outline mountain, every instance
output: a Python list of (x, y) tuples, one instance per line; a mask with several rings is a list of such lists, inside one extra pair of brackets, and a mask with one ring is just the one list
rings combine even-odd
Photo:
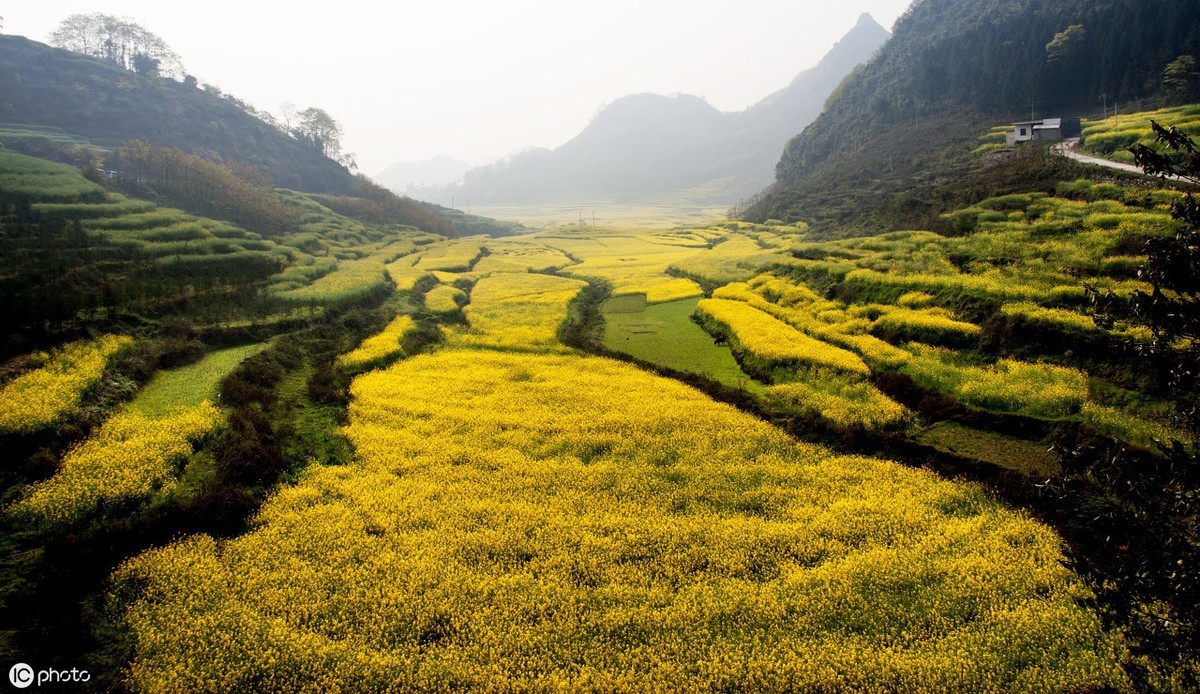
[(741, 189), (748, 195), (773, 180), (775, 165), (784, 144), (820, 114), (827, 98), (853, 69), (868, 60), (889, 41), (890, 34), (868, 14), (862, 14), (854, 28), (841, 39), (814, 68), (802, 72), (785, 88), (767, 97), (737, 116), (740, 125), (730, 146), (733, 151), (740, 152), (746, 161), (746, 186)]
[(826, 232), (877, 231), (880, 224), (904, 226), (913, 223), (912, 211), (936, 214), (935, 191), (916, 180), (940, 171), (944, 179), (955, 180), (943, 163), (974, 148), (978, 135), (995, 124), (1031, 117), (1098, 115), (1104, 103), (1126, 109), (1163, 103), (1170, 98), (1163, 85), (1163, 69), (1180, 55), (1200, 56), (1200, 2), (1180, 0), (917, 0), (896, 23), (892, 40), (839, 87), (820, 116), (788, 144), (777, 166), (775, 186), (745, 213), (748, 219), (805, 219)]
[(400, 194), (411, 188), (418, 189), (423, 187), (444, 185), (452, 183), (471, 168), (471, 164), (444, 155), (425, 160), (409, 162), (396, 162), (372, 178), (378, 183)]
[(0, 123), (32, 125), (61, 129), (65, 134), (103, 146), (114, 147), (132, 139), (176, 147), (186, 152), (249, 164), (265, 172), (276, 186), (321, 193), (351, 193), (357, 179), (341, 165), (247, 112), (244, 103), (197, 88), (194, 83), (134, 74), (105, 61), (32, 41), (20, 36), (0, 35)]
[(799, 74), (789, 85), (739, 114), (720, 112), (696, 95), (637, 94), (624, 97), (603, 108), (581, 133), (555, 150), (537, 149), (465, 173), (461, 194), (484, 204), (533, 202), (567, 194), (614, 193), (656, 193), (702, 189), (708, 201), (722, 205), (754, 192), (771, 181), (774, 164), (785, 142), (815, 118), (825, 100), (843, 78), (887, 41), (889, 33), (865, 13), (853, 29), (814, 67)]

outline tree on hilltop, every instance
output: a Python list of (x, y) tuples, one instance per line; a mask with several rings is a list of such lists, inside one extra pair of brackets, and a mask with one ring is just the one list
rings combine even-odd
[[(357, 167), (352, 153), (343, 152), (341, 143), (342, 131), (341, 125), (325, 110), (315, 107), (310, 107), (294, 115), (296, 122), (290, 133), (293, 137), (312, 146), (324, 156), (352, 169)], [(285, 118), (289, 120), (291, 115), (285, 111)]]
[(129, 19), (101, 13), (79, 13), (68, 16), (50, 36), (51, 45), (105, 60), (127, 70), (143, 74), (180, 77), (185, 73), (179, 57), (162, 38)]

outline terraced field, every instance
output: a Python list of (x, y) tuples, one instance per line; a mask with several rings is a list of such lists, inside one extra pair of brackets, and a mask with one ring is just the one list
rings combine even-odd
[[(312, 195), (278, 191), (297, 221), (292, 231), (272, 237), (95, 189), (76, 172), (0, 154), (0, 188), (50, 190), (34, 204), (89, 237), (183, 278), (123, 325), (145, 326), (137, 337), (98, 337), (18, 359), (2, 371), (6, 440), (44, 447), (53, 464), (10, 491), (3, 519), (24, 532), (72, 532), (178, 516), (196, 524), (125, 559), (111, 578), (106, 612), (133, 650), (117, 682), (137, 690), (364, 689), (1039, 691), (1129, 689), (1125, 635), (1103, 625), (1088, 585), (1067, 566), (1062, 538), (977, 485), (901, 465), (879, 450), (1008, 471), (1038, 485), (1060, 472), (1049, 444), (1058, 434), (1083, 431), (1099, 443), (1147, 448), (1172, 434), (1169, 398), (1130, 372), (1110, 367), (1114, 352), (1144, 346), (1151, 336), (1138, 323), (1092, 321), (1084, 285), (1122, 295), (1148, 288), (1137, 276), (1145, 241), (1177, 232), (1168, 208), (1180, 194), (1084, 181), (1061, 183), (1055, 191), (995, 197), (946, 215), (941, 233), (914, 230), (832, 242), (812, 239), (804, 226), (726, 222), (671, 228), (560, 226), (503, 238), (445, 238), (339, 215)], [(213, 336), (236, 346), (138, 381), (112, 370), (182, 355)], [(250, 498), (263, 505), (248, 523), (197, 533), (198, 517)], [(265, 343), (229, 323), (273, 316), (313, 324)], [(181, 327), (168, 310), (208, 294), (212, 316)], [(624, 356), (696, 381), (707, 393), (614, 358)], [(251, 278), (248, 288), (212, 279), (239, 266)], [(86, 428), (67, 425), (83, 409), (93, 413)], [(222, 313), (220, 298), (233, 296), (246, 304)], [(202, 496), (222, 484), (242, 494)]]

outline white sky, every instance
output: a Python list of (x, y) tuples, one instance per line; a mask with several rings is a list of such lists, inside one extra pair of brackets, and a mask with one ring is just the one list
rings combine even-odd
[(624, 95), (642, 92), (697, 94), (725, 112), (741, 110), (788, 83), (797, 73), (814, 65), (865, 11), (888, 29), (912, 0), (492, 0), (290, 2), (123, 0), (9, 0), (0, 4), (4, 32), (44, 41), (63, 18), (77, 12), (99, 12), (128, 17), (163, 38), (180, 56), (189, 73), (259, 107), (277, 113), (284, 102), (323, 108), (343, 125), (345, 150), (355, 152), (362, 172), (374, 175), (394, 162), (449, 155), (472, 163), (529, 146), (556, 147), (580, 132), (599, 107)]

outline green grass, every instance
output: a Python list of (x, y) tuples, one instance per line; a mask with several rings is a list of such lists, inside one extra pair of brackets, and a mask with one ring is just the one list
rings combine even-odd
[(104, 189), (99, 185), (86, 179), (76, 167), (9, 152), (0, 152), (0, 190), (10, 194), (28, 195), (36, 202), (76, 202), (83, 197), (95, 197), (104, 195)]
[(916, 437), (918, 441), (942, 451), (994, 464), (1032, 476), (1051, 476), (1059, 471), (1059, 463), (1047, 445), (1015, 438), (1001, 434), (974, 429), (951, 422), (940, 422), (925, 430)]
[(220, 381), (243, 361), (263, 350), (267, 342), (213, 351), (198, 362), (187, 366), (160, 372), (142, 389), (130, 405), (131, 409), (147, 416), (161, 417), (178, 408), (195, 406), (207, 399), (215, 402)]
[(49, 142), (64, 147), (84, 147), (103, 152), (108, 150), (97, 146), (87, 140), (56, 127), (22, 124), (0, 123), (0, 142), (9, 142), (25, 140), (39, 140)]
[[(696, 309), (698, 297), (651, 305), (645, 304), (644, 295), (628, 295), (610, 299), (603, 304), (601, 309), (606, 321), (604, 344), (608, 348), (657, 365), (683, 372), (704, 375), (730, 387), (744, 387), (753, 392), (762, 392), (762, 386), (744, 373), (738, 365), (728, 347), (716, 345), (711, 337), (689, 318)], [(644, 309), (640, 311), (631, 310), (639, 296)]]
[(282, 443), (284, 456), (290, 463), (289, 477), (294, 478), (308, 463), (319, 462), (324, 465), (339, 465), (349, 463), (353, 457), (353, 447), (341, 433), (341, 423), (339, 418), (345, 411), (339, 406), (314, 402), (308, 392), (307, 383), (314, 370), (310, 364), (284, 376), (276, 389), (279, 400), (278, 412), (291, 422), (291, 435), (285, 438)]
[(981, 366), (965, 363), (959, 354), (950, 350), (911, 343), (906, 349), (914, 353), (915, 359), (900, 369), (923, 387), (937, 390), (966, 404), (989, 411), (1049, 419), (1061, 419), (1077, 414), (1088, 397), (1087, 376), (1079, 370), (1047, 363), (1000, 359), (994, 364)]
[[(606, 315), (613, 313), (640, 313), (646, 310), (648, 305), (646, 294), (642, 293), (636, 294), (629, 294), (613, 297), (607, 300), (603, 306), (603, 310)], [(669, 302), (669, 304), (682, 303), (680, 302)]]

